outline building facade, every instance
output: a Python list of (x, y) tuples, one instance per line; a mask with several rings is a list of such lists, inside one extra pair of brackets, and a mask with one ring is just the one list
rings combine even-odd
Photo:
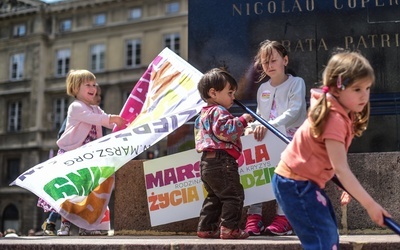
[[(57, 149), (56, 141), (58, 131), (65, 117), (69, 104), (74, 100), (66, 95), (65, 78), (70, 69), (88, 69), (94, 73), (102, 90), (102, 107), (107, 113), (118, 114), (123, 106), (128, 95), (149, 64), (163, 48), (168, 47), (183, 58), (187, 60), (188, 14), (188, 2), (184, 0), (70, 0), (48, 4), (38, 0), (2, 0), (0, 4), (0, 113), (1, 117), (0, 126), (0, 230), (4, 231), (8, 228), (13, 228), (25, 236), (29, 229), (39, 230), (45, 216), (42, 209), (36, 208), (37, 196), (26, 190), (9, 184), (24, 171), (49, 158)], [(166, 155), (166, 149), (162, 141), (156, 148), (157, 156)]]

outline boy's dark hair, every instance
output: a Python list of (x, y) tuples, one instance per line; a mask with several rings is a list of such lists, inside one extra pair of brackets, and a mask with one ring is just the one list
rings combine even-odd
[(200, 80), (198, 84), (198, 90), (202, 99), (205, 101), (210, 98), (212, 98), (208, 95), (208, 91), (212, 88), (213, 88), (217, 91), (221, 91), (225, 88), (227, 81), (230, 85), (231, 90), (235, 90), (239, 87), (236, 81), (226, 70), (219, 68), (213, 68), (204, 74)]

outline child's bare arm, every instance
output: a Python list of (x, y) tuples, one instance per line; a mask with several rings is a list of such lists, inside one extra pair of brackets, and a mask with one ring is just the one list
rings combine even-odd
[(326, 147), (330, 160), (331, 164), (333, 167), (336, 175), (348, 193), (352, 195), (367, 211), (371, 219), (377, 224), (384, 227), (384, 220), (383, 216), (391, 217), (389, 213), (378, 204), (368, 193), (362, 186), (350, 169), (347, 160), (347, 153), (344, 144), (338, 141), (326, 139), (325, 142)]

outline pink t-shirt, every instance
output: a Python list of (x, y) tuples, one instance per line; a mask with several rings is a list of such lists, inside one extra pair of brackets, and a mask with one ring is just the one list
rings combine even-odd
[[(325, 122), (322, 134), (317, 138), (315, 138), (311, 135), (309, 118), (302, 124), (295, 134), (293, 139), (281, 155), (281, 159), (293, 172), (299, 176), (312, 181), (316, 183), (320, 188), (324, 188), (326, 183), (334, 176), (334, 170), (330, 162), (325, 145), (325, 140), (330, 139), (338, 141), (344, 144), (347, 151), (354, 137), (353, 128), (353, 120), (333, 96), (328, 94), (328, 100), (331, 104), (331, 109)], [(311, 92), (311, 98), (312, 104), (321, 95), (321, 91), (313, 89)], [(283, 175), (286, 174), (278, 169), (275, 171), (285, 177), (291, 177)]]

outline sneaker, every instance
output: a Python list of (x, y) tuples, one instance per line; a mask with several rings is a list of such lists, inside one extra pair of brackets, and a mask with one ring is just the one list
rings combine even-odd
[(245, 239), (249, 237), (249, 234), (243, 230), (239, 229), (230, 229), (223, 226), (221, 226), (220, 237), (222, 239)]
[(286, 217), (287, 216), (284, 216), (276, 215), (273, 220), (273, 221), (265, 230), (266, 233), (270, 235), (280, 235), (278, 236), (286, 235), (290, 235), (293, 233), (292, 228), (292, 227)]
[(71, 223), (69, 221), (65, 221), (61, 223), (61, 227), (60, 228), (57, 232), (57, 235), (60, 236), (68, 236), (70, 235), (70, 231)]
[(197, 232), (197, 236), (200, 238), (214, 238), (219, 239), (220, 237), (220, 231), (218, 230), (214, 231), (199, 231)]
[(250, 216), (249, 214), (247, 218), (245, 230), (249, 235), (256, 236), (260, 235), (263, 230), (264, 230), (264, 226), (263, 224), (261, 215), (255, 214), (251, 214)]
[(108, 235), (108, 231), (106, 232), (107, 231), (95, 230), (88, 230), (81, 228), (79, 228), (79, 236), (99, 236)]
[(56, 229), (56, 225), (52, 223), (48, 223), (46, 219), (42, 225), (43, 233), (44, 236), (56, 236), (57, 234)]

